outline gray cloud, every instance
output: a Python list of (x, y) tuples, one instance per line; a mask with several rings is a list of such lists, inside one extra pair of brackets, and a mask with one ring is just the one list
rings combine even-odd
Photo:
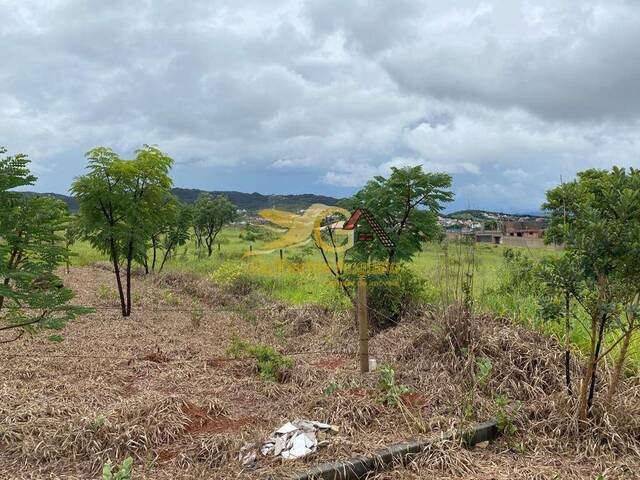
[(0, 59), (0, 144), (33, 155), (41, 189), (63, 191), (84, 166), (83, 152), (96, 145), (109, 145), (126, 155), (143, 143), (156, 143), (176, 158), (176, 184), (206, 188), (260, 189), (263, 193), (316, 191), (346, 196), (374, 174), (386, 174), (392, 165), (417, 164), (454, 174), (459, 207), (535, 210), (543, 197), (544, 189), (584, 168), (637, 165), (640, 151), (640, 54), (635, 47), (640, 41), (640, 4), (629, 1), (550, 1), (438, 2), (419, 0), (340, 2), (336, 0), (279, 1), (266, 0), (175, 3), (168, 1), (0, 1)]

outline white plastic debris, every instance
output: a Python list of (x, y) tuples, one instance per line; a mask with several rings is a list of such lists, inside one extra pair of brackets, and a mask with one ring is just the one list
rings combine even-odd
[[(270, 437), (262, 446), (260, 450), (263, 456), (267, 456), (280, 457), (284, 459), (294, 459), (303, 457), (316, 451), (319, 446), (325, 446), (329, 443), (323, 437), (329, 433), (335, 433), (339, 430), (331, 425), (324, 423), (306, 420), (296, 420), (292, 422), (288, 422), (272, 433)], [(322, 442), (318, 440), (319, 435), (323, 438)]]
[(369, 361), (369, 371), (372, 372), (377, 370), (377, 359), (373, 358), (369, 358), (368, 363)]

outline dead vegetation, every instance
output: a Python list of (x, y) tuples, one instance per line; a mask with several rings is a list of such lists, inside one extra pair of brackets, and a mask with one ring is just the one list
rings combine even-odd
[[(376, 479), (451, 478), (555, 478), (592, 478), (608, 471), (606, 479), (631, 478), (640, 467), (640, 381), (636, 378), (625, 379), (613, 404), (594, 411), (593, 419), (585, 425), (570, 413), (576, 411), (566, 393), (562, 347), (547, 337), (490, 317), (472, 317), (458, 307), (440, 313), (424, 312), (374, 336), (369, 343), (373, 357), (394, 367), (397, 383), (408, 389), (397, 406), (382, 402), (376, 373), (360, 376), (354, 351), (355, 330), (350, 315), (328, 312), (318, 307), (287, 308), (251, 292), (239, 296), (200, 278), (167, 273), (154, 279), (134, 277), (141, 298), (130, 319), (120, 319), (118, 310), (103, 309), (65, 327), (65, 341), (54, 344), (41, 337), (11, 344), (2, 349), (0, 396), (0, 469), (7, 478), (97, 478), (104, 461), (121, 461), (127, 455), (134, 457), (134, 478), (262, 478), (287, 475), (311, 464), (368, 453), (389, 444), (458, 427), (503, 413), (514, 429), (510, 435), (485, 449), (464, 450), (454, 443), (436, 446), (403, 467), (371, 477)], [(261, 441), (279, 424), (299, 417), (336, 424), (341, 430), (330, 446), (300, 461), (281, 463), (266, 459), (260, 461), (257, 470), (244, 471), (237, 459), (242, 445)], [(283, 383), (261, 380), (251, 359), (230, 359), (226, 353), (233, 337), (272, 346), (283, 353), (294, 353), (295, 365)], [(111, 279), (107, 270), (74, 268), (64, 281), (78, 291), (78, 302), (93, 305), (100, 301), (97, 288)], [(159, 282), (174, 293), (182, 306), (205, 305), (199, 328), (194, 328), (188, 308), (171, 307), (158, 293)], [(506, 407), (497, 400), (499, 396), (507, 397)]]

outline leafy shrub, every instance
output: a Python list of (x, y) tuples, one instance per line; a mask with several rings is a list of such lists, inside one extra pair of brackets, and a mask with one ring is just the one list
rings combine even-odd
[(369, 319), (371, 327), (375, 330), (382, 330), (394, 326), (408, 313), (414, 310), (422, 300), (426, 281), (405, 268), (401, 268), (398, 274), (389, 276), (369, 283), (367, 299), (369, 308)]
[(247, 356), (254, 358), (257, 362), (258, 371), (261, 377), (266, 380), (277, 381), (283, 380), (285, 371), (293, 367), (294, 363), (292, 358), (284, 356), (278, 352), (272, 347), (266, 345), (249, 343), (241, 340), (236, 337), (232, 339), (232, 343), (227, 352), (230, 355), (236, 358)]
[(521, 405), (519, 401), (512, 404), (508, 396), (506, 395), (496, 395), (494, 400), (495, 408), (495, 416), (498, 430), (506, 437), (511, 437), (517, 433), (517, 428), (514, 423), (515, 417), (519, 411)]
[(508, 248), (503, 251), (504, 266), (503, 264), (504, 275), (502, 276), (501, 287), (502, 290), (509, 293), (527, 290), (532, 290), (536, 285), (536, 263), (528, 256), (519, 250)]
[(491, 359), (487, 357), (483, 357), (476, 360), (476, 376), (475, 381), (478, 386), (485, 386), (488, 382), (492, 374), (493, 369), (493, 365)]
[(395, 379), (395, 371), (389, 364), (382, 364), (378, 369), (378, 387), (384, 396), (384, 402), (389, 405), (397, 405), (399, 402), (402, 395), (409, 392), (409, 388), (403, 385), (397, 385)]
[(111, 462), (108, 462), (104, 465), (102, 475), (103, 480), (131, 480), (132, 476), (133, 459), (131, 457), (127, 457), (123, 462), (120, 467), (117, 467), (114, 472)]
[(263, 241), (269, 241), (275, 239), (279, 235), (272, 231), (265, 228), (250, 224), (247, 224), (243, 229), (239, 236), (240, 239), (250, 242)]

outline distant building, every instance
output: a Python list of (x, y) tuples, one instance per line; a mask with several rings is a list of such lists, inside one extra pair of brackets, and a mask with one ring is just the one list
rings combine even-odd
[(475, 233), (475, 241), (479, 243), (483, 243), (502, 244), (502, 233), (499, 231), (483, 231)]
[(545, 219), (521, 219), (517, 221), (505, 221), (502, 225), (502, 234), (507, 237), (515, 237), (536, 238), (540, 239), (544, 238), (544, 233), (546, 229), (546, 223)]

